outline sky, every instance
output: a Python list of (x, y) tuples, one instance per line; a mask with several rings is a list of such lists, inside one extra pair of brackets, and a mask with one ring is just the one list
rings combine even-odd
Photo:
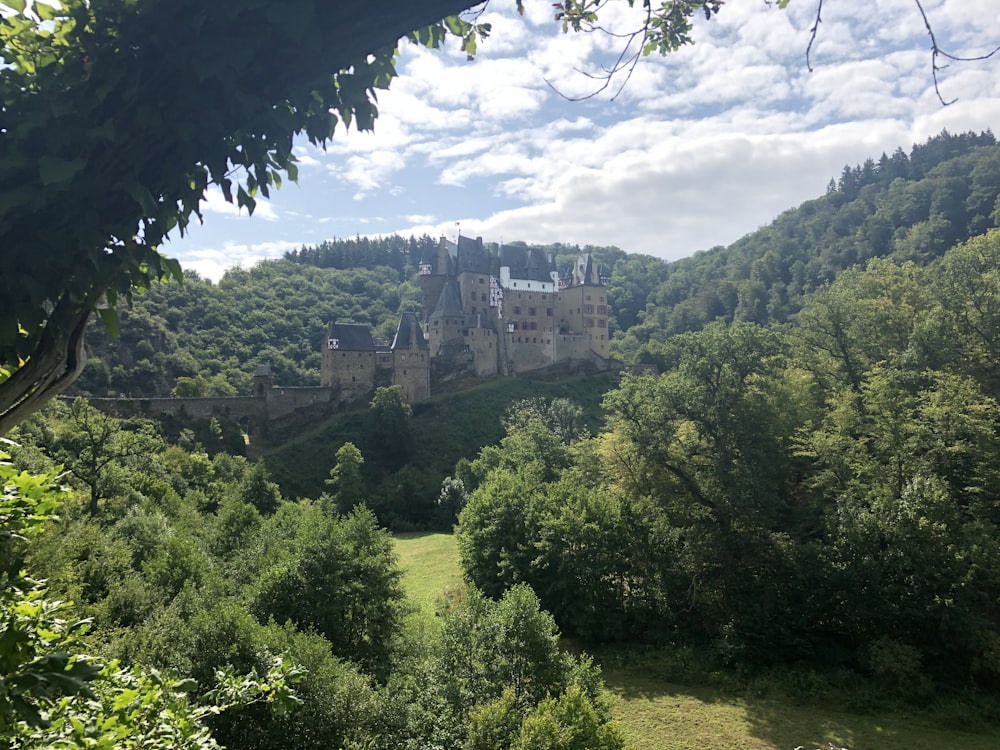
[[(604, 34), (564, 34), (553, 19), (551, 0), (525, 0), (526, 16), (517, 16), (514, 0), (492, 0), (479, 20), (492, 23), (492, 32), (470, 62), (453, 39), (440, 51), (402, 44), (397, 80), (378, 94), (379, 117), (372, 133), (338, 130), (325, 152), (304, 142), (295, 146), (299, 169), (298, 184), (288, 182), (248, 216), (210, 189), (203, 204), (204, 222), (161, 249), (204, 277), (217, 280), (229, 266), (247, 266), (305, 245), (360, 235), (482, 236), (484, 241), (610, 245), (671, 260), (734, 241), (773, 220), (781, 212), (820, 195), (843, 168), (922, 141), (946, 128), (953, 132), (995, 130), (1000, 123), (1000, 53), (987, 61), (953, 62), (939, 73), (940, 93), (953, 104), (943, 106), (934, 89), (929, 36), (914, 0), (826, 0), (808, 68), (805, 56), (819, 0), (794, 0), (784, 12), (761, 0), (729, 0), (709, 23), (699, 17), (693, 32), (694, 45), (668, 55), (642, 58), (618, 94), (619, 82), (585, 101), (571, 101), (596, 91), (593, 77), (620, 54), (621, 39)], [(981, 56), (1000, 44), (1000, 3), (996, 0), (921, 0), (942, 49), (960, 56)], [(625, 2), (614, 2), (601, 13), (602, 26), (618, 32), (636, 27)]]

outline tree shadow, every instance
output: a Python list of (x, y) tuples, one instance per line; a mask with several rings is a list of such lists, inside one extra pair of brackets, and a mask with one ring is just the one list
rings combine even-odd
[(952, 750), (990, 750), (1000, 746), (1000, 728), (992, 727), (977, 733), (944, 726), (940, 720), (917, 710), (881, 710), (868, 713), (855, 713), (840, 705), (777, 695), (754, 697), (727, 685), (688, 685), (672, 682), (639, 662), (625, 665), (606, 665), (603, 672), (606, 687), (617, 698), (614, 712), (626, 729), (629, 741), (639, 750), (698, 747), (718, 749), (761, 750)]

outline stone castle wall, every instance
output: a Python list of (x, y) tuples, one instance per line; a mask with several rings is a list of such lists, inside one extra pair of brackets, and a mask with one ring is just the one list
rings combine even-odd
[(119, 414), (123, 416), (145, 416), (159, 413), (182, 414), (192, 418), (208, 419), (214, 416), (223, 416), (235, 420), (266, 417), (266, 400), (258, 397), (206, 397), (202, 398), (151, 398), (143, 399), (93, 398), (89, 399), (90, 404), (102, 412)]

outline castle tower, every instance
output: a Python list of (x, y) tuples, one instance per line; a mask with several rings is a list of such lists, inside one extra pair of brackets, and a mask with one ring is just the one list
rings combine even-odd
[(393, 384), (400, 386), (408, 401), (412, 403), (428, 398), (430, 394), (430, 351), (428, 343), (423, 335), (419, 320), (414, 313), (403, 313), (400, 317), (396, 333), (391, 347), (393, 358)]
[(426, 252), (419, 265), (419, 281), (422, 293), (421, 321), (426, 322), (433, 311), (445, 284), (449, 278), (455, 276), (455, 257), (457, 257), (457, 246), (442, 236), (437, 247), (432, 250)]
[(375, 344), (368, 327), (364, 325), (330, 322), (327, 337), (323, 347), (321, 361), (321, 385), (327, 387), (340, 387), (347, 396), (354, 397), (362, 397), (374, 388), (376, 362), (375, 357)]
[(438, 356), (445, 346), (452, 341), (461, 339), (465, 320), (465, 316), (458, 286), (454, 280), (449, 279), (444, 285), (434, 310), (427, 319), (427, 337), (429, 345), (429, 350), (434, 356)]
[(587, 337), (590, 352), (604, 359), (608, 358), (609, 337), (607, 324), (608, 316), (607, 289), (601, 280), (597, 265), (589, 253), (581, 254), (574, 265), (571, 277), (567, 280), (559, 295), (559, 329)]
[(266, 398), (274, 386), (274, 379), (269, 364), (261, 364), (255, 371), (253, 377), (253, 393), (255, 397)]

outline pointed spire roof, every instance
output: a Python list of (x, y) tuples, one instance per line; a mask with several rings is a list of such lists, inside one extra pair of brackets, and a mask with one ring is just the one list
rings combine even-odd
[(573, 278), (572, 285), (601, 285), (597, 265), (594, 261), (590, 253), (583, 253), (578, 258), (574, 267)]
[(456, 283), (452, 280), (448, 280), (444, 285), (436, 305), (429, 318), (460, 318), (464, 317), (464, 312), (460, 296), (460, 292)]
[(403, 349), (429, 350), (429, 345), (423, 334), (417, 315), (409, 311), (401, 314), (397, 329), (392, 345), (392, 350)]

